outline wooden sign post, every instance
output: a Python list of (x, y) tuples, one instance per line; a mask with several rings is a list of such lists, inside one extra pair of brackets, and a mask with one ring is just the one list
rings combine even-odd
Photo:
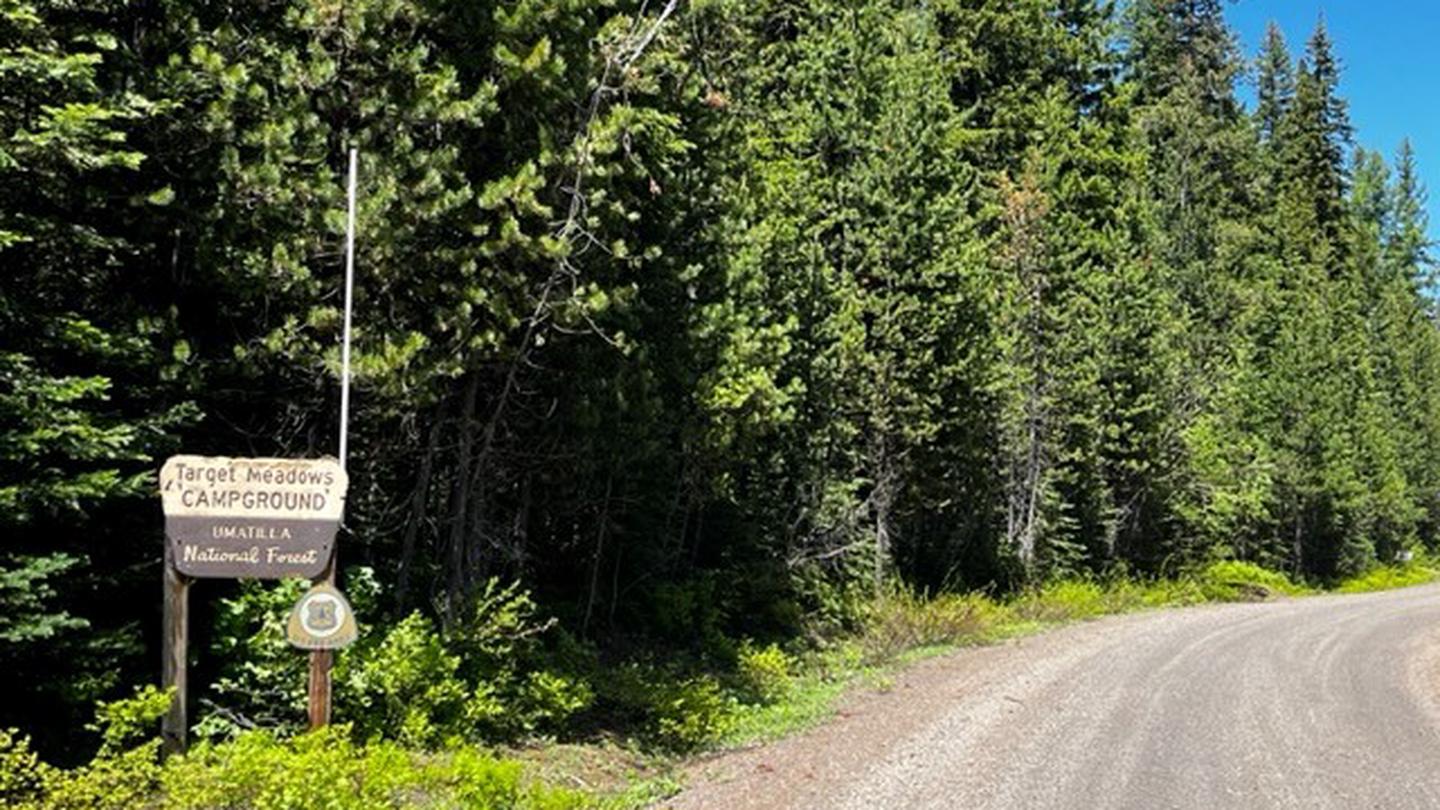
[[(333, 649), (307, 648), (310, 649), (307, 684), (307, 716), (309, 729), (313, 731), (329, 724), (332, 713), (332, 689)], [(333, 563), (328, 568), (314, 583), (318, 586), (334, 586), (336, 580)]]
[(353, 610), (341, 592), (323, 578), (300, 598), (295, 606), (287, 623), (287, 638), (293, 646), (311, 651), (308, 695), (308, 713), (309, 725), (312, 730), (325, 726), (330, 722), (331, 700), (331, 668), (335, 651), (353, 643), (359, 633)]
[(175, 689), (174, 702), (161, 727), (167, 751), (183, 751), (186, 744), (186, 677), (189, 585), (193, 578), (321, 578), (333, 570), (334, 544), (343, 512), (348, 483), (347, 474), (336, 459), (310, 460), (184, 456), (171, 457), (159, 473), (166, 532), (162, 685)]
[(186, 699), (187, 677), (188, 603), (190, 579), (175, 569), (170, 545), (167, 541), (164, 558), (162, 662), (162, 683), (165, 688), (174, 688), (175, 694), (169, 710), (162, 719), (162, 748), (166, 754), (184, 752), (186, 745), (186, 734), (188, 726)]

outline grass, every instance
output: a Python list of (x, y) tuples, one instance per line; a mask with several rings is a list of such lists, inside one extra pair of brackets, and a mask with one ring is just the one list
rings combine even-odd
[(772, 741), (816, 725), (830, 717), (835, 703), (865, 673), (865, 669), (833, 669), (822, 667), (814, 667), (794, 678), (791, 690), (784, 698), (768, 704), (754, 705), (743, 705), (737, 710), (734, 724), (719, 741), (719, 748), (732, 748)]
[[(1147, 581), (1119, 578), (1109, 580), (1071, 579), (1053, 582), (1002, 600), (976, 593), (931, 595), (896, 586), (870, 604), (862, 633), (806, 658), (793, 677), (792, 686), (781, 699), (765, 705), (739, 705), (734, 724), (714, 747), (724, 749), (772, 741), (811, 727), (831, 717), (839, 700), (857, 685), (881, 689), (895, 671), (918, 660), (944, 654), (963, 647), (991, 644), (1078, 621), (1143, 610), (1213, 603), (1258, 601), (1313, 595), (1321, 591), (1296, 583), (1284, 574), (1249, 563), (1223, 560), (1176, 578)], [(1440, 565), (1421, 559), (1404, 565), (1380, 567), (1343, 582), (1331, 590), (1348, 594), (1419, 585), (1440, 579)]]
[[(970, 646), (986, 645), (1101, 616), (1175, 606), (1307, 596), (1319, 591), (1295, 583), (1283, 574), (1245, 563), (1223, 560), (1175, 578), (1149, 581), (1080, 578), (1056, 581), (1001, 599), (978, 593), (931, 595), (896, 585), (867, 604), (859, 632), (800, 655), (744, 642), (739, 647), (737, 671), (705, 674), (715, 700), (685, 702), (678, 723), (705, 715), (704, 727), (718, 730), (698, 750), (654, 749), (634, 740), (613, 738), (581, 744), (551, 742), (492, 752), (459, 749), (444, 755), (417, 755), (391, 746), (352, 750), (344, 734), (330, 742), (344, 750), (340, 760), (368, 776), (354, 785), (369, 784), (377, 774), (413, 788), (418, 804), (427, 795), (443, 803), (454, 791), (489, 790), (511, 784), (501, 806), (539, 810), (565, 809), (634, 810), (655, 805), (683, 788), (683, 773), (695, 754), (766, 743), (829, 720), (845, 695), (858, 688), (885, 691), (900, 670), (914, 662)], [(197, 762), (188, 769), (193, 802), (176, 799), (175, 806), (211, 806), (207, 792), (245, 791), (216, 776), (243, 771), (249, 759), (270, 764), (333, 759), (334, 752), (310, 744), (309, 734), (295, 741), (240, 748), (211, 763)], [(1440, 580), (1440, 561), (1421, 557), (1402, 564), (1378, 567), (1333, 585), (1329, 590), (1349, 594), (1406, 587)], [(54, 802), (22, 805), (52, 809), (67, 806), (66, 792), (115, 791), (108, 770), (92, 768), (64, 774)], [(15, 776), (36, 769), (21, 745), (0, 739), (0, 805)], [(696, 697), (683, 689), (667, 691), (667, 681), (640, 684), (678, 700)], [(136, 796), (152, 789), (157, 772), (136, 770)], [(287, 790), (299, 790), (300, 782), (276, 776)], [(353, 802), (336, 807), (365, 806), (357, 786)]]
[(1144, 582), (1123, 578), (1110, 580), (1072, 579), (1053, 582), (1004, 600), (979, 593), (930, 595), (896, 585), (868, 605), (862, 632), (803, 658), (792, 677), (790, 686), (779, 699), (765, 704), (740, 704), (725, 734), (716, 741), (714, 748), (734, 748), (775, 740), (811, 727), (831, 717), (839, 700), (856, 686), (883, 688), (895, 671), (914, 662), (965, 647), (996, 643), (1072, 622), (1132, 611), (1224, 601), (1248, 601), (1309, 593), (1281, 574), (1245, 563), (1221, 562), (1181, 578)]
[[(861, 632), (791, 661), (788, 685), (764, 702), (737, 702), (725, 732), (699, 754), (771, 742), (815, 726), (831, 718), (843, 697), (857, 688), (885, 690), (899, 670), (917, 661), (971, 646), (992, 644), (1071, 623), (1135, 611), (1211, 603), (1256, 601), (1313, 595), (1322, 591), (1295, 583), (1284, 574), (1245, 562), (1219, 561), (1176, 578), (1142, 581), (1126, 578), (1060, 580), (1000, 600), (979, 593), (930, 595), (896, 585), (867, 606)], [(651, 805), (681, 790), (688, 757), (676, 754), (642, 754), (627, 745), (608, 744), (598, 751), (595, 746), (547, 746), (519, 756), (542, 782), (587, 790), (601, 810), (631, 810)], [(1421, 558), (1402, 565), (1378, 567), (1328, 589), (1339, 593), (1361, 593), (1418, 585), (1440, 579), (1440, 563)]]
[(539, 784), (563, 787), (609, 798), (603, 806), (609, 808), (644, 806), (646, 792), (667, 787), (671, 782), (673, 763), (663, 756), (638, 750), (634, 746), (611, 740), (583, 744), (565, 743), (551, 741), (515, 748), (503, 749), (497, 753), (507, 759), (522, 763), (528, 778)]
[(1342, 581), (1334, 590), (1341, 593), (1363, 593), (1415, 586), (1440, 579), (1440, 569), (1435, 562), (1423, 557), (1418, 557), (1404, 564), (1378, 567), (1357, 576)]
[(1201, 589), (1207, 601), (1225, 602), (1242, 601), (1261, 601), (1276, 596), (1298, 596), (1313, 593), (1312, 589), (1294, 583), (1286, 575), (1249, 563), (1233, 561), (1224, 561), (1211, 564), (1199, 574)]

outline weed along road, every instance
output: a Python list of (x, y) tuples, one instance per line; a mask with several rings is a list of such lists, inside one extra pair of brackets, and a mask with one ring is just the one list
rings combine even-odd
[(834, 721), (773, 745), (723, 755), (693, 767), (686, 791), (660, 806), (676, 810), (809, 808), (831, 810), (1106, 808), (1210, 810), (1222, 808), (1440, 808), (1440, 585), (1381, 593), (1169, 610), (1100, 620), (993, 647), (966, 650), (928, 661), (894, 676), (888, 688), (851, 698)]

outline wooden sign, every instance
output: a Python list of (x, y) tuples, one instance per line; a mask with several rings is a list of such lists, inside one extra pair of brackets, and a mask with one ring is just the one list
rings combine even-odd
[(343, 511), (348, 479), (339, 462), (333, 459), (304, 460), (289, 459), (182, 456), (171, 457), (161, 470), (160, 483), (167, 539), (171, 546), (171, 559), (178, 572), (191, 577), (226, 578), (317, 578), (327, 567)]
[(343, 648), (356, 640), (358, 633), (353, 610), (341, 592), (328, 584), (320, 584), (310, 589), (297, 603), (291, 613), (287, 626), (287, 638), (293, 646), (310, 650), (331, 650)]

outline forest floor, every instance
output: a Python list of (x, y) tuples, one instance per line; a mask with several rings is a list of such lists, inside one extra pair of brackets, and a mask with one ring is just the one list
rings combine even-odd
[(849, 692), (832, 719), (784, 740), (693, 760), (681, 773), (686, 789), (658, 806), (669, 810), (819, 808), (989, 808), (1440, 807), (1440, 773), (1430, 766), (1440, 745), (1440, 584), (1393, 591), (1131, 613), (936, 657), (897, 671), (890, 684)]

